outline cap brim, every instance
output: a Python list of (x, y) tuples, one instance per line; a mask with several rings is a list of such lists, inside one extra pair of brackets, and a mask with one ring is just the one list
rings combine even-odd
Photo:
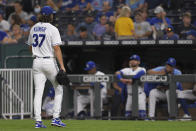
[(91, 70), (91, 68), (84, 68), (85, 71), (87, 71)]
[(174, 65), (170, 64), (172, 63), (166, 62), (166, 64), (172, 67), (174, 67)]

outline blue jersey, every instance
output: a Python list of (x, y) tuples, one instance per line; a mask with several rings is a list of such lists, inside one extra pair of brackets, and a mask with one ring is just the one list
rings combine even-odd
[(145, 2), (145, 0), (126, 0), (126, 4), (133, 10), (137, 9), (139, 6), (140, 5), (144, 4)]
[[(159, 85), (162, 85), (164, 83), (145, 83), (144, 86), (144, 90), (147, 96), (149, 96), (150, 91), (155, 88)], [(182, 74), (181, 71), (175, 68), (172, 73), (174, 75), (181, 75)], [(161, 66), (157, 67), (151, 70), (156, 71), (160, 71), (165, 69), (165, 66)], [(180, 82), (176, 82), (177, 89), (179, 90), (183, 90), (182, 86)]]
[(1, 41), (6, 37), (8, 37), (7, 33), (3, 31), (0, 31), (0, 41)]
[(115, 94), (118, 95), (121, 95), (122, 102), (125, 102), (127, 95), (127, 89), (126, 84), (121, 83), (123, 82), (118, 82), (117, 84), (122, 90), (121, 94), (119, 94), (119, 91), (117, 90), (115, 90)]

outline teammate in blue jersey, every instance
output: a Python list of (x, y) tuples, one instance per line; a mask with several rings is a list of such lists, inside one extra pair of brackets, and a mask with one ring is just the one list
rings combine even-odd
[[(167, 100), (168, 104), (168, 111), (170, 114), (169, 97), (169, 86), (168, 84), (158, 83), (145, 83), (144, 89), (147, 96), (149, 96), (149, 119), (154, 119), (155, 115), (155, 112), (156, 102), (162, 100)], [(147, 71), (147, 74), (154, 75), (166, 75), (171, 74), (176, 75), (180, 75), (182, 74), (181, 71), (175, 68), (176, 64), (176, 60), (173, 58), (169, 58), (167, 61), (165, 66), (160, 66), (153, 69)], [(187, 108), (186, 103), (184, 99), (179, 99), (179, 101), (181, 104), (185, 114), (184, 117), (186, 118), (190, 118), (190, 115)], [(183, 90), (182, 86), (180, 82), (176, 82), (177, 89), (176, 91), (178, 97), (179, 92)]]

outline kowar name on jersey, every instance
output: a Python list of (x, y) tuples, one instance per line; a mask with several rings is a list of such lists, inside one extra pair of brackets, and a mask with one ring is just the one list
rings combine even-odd
[(48, 28), (44, 27), (36, 26), (38, 27), (34, 27), (34, 31), (37, 32), (46, 32), (44, 31)]

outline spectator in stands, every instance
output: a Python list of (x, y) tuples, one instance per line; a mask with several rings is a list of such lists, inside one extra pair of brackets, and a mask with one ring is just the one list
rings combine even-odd
[(144, 9), (140, 10), (141, 13), (140, 13), (144, 21), (148, 22), (149, 24), (151, 21), (151, 20), (148, 16), (148, 11)]
[(28, 38), (30, 31), (31, 27), (27, 24), (23, 24), (19, 27), (21, 28), (22, 36)]
[(58, 0), (58, 4), (57, 4), (59, 9), (65, 11), (63, 10), (67, 11), (71, 11), (72, 9), (76, 4), (76, 0)]
[(23, 7), (21, 3), (22, 2), (16, 1), (14, 4), (15, 12), (11, 13), (8, 19), (9, 23), (11, 23), (12, 16), (14, 15), (18, 15), (21, 19), (24, 24), (25, 22), (28, 18), (28, 14), (24, 11), (23, 12)]
[(190, 31), (186, 33), (186, 39), (192, 40), (196, 40), (196, 30), (190, 30)]
[(144, 7), (145, 0), (126, 0), (126, 5), (128, 5), (131, 9), (133, 11), (141, 9), (145, 8)]
[(6, 32), (2, 31), (0, 31), (0, 43), (5, 44), (13, 43), (17, 43), (18, 42), (14, 39), (10, 38)]
[(104, 26), (106, 27), (106, 32), (102, 35), (101, 40), (107, 41), (108, 40), (115, 40), (115, 38), (114, 25), (112, 23), (108, 23)]
[(24, 44), (22, 43), (26, 42), (27, 38), (27, 36), (26, 38), (23, 34), (22, 36), (22, 31), (20, 27), (21, 26), (16, 24), (12, 27), (11, 38), (17, 41), (17, 43)]
[(167, 29), (166, 28), (166, 33), (163, 37), (163, 40), (178, 40), (179, 38), (179, 37), (175, 32), (174, 34), (174, 30), (173, 26), (169, 25)]
[(190, 31), (191, 30), (196, 30), (196, 27), (195, 26), (191, 24), (191, 13), (189, 12), (185, 12), (183, 15), (183, 23), (177, 27), (177, 32), (179, 35), (181, 40), (182, 39), (186, 39), (186, 33)]
[(144, 21), (143, 17), (142, 16), (142, 12), (139, 10), (138, 10), (135, 15), (135, 20), (134, 24), (135, 32), (135, 39), (148, 39), (151, 34), (152, 34), (152, 30), (150, 24), (148, 22)]
[(80, 30), (79, 35), (77, 39), (78, 40), (84, 41), (88, 41), (95, 40), (93, 36), (87, 32), (87, 28), (85, 27), (80, 27)]
[(92, 34), (94, 28), (96, 24), (96, 22), (94, 20), (93, 14), (95, 14), (91, 11), (86, 11), (84, 14), (85, 18), (84, 22), (80, 23), (76, 28), (76, 32), (79, 32), (80, 27), (81, 27), (83, 26), (87, 28), (88, 33)]
[(114, 10), (117, 10), (119, 6), (121, 6), (125, 4), (125, 0), (114, 0), (113, 7)]
[(13, 16), (12, 14), (10, 21), (11, 27), (12, 29), (12, 26), (16, 24), (21, 25), (22, 24), (22, 20), (19, 15), (15, 14)]
[(91, 7), (90, 2), (89, 0), (80, 0), (76, 3), (78, 4), (81, 11), (85, 11), (89, 10), (89, 4)]
[(113, 5), (113, 0), (91, 0), (91, 4), (94, 10), (101, 11), (102, 9), (102, 7), (105, 2), (109, 3), (109, 6), (112, 7)]
[(153, 9), (160, 5), (162, 5), (164, 3), (166, 3), (164, 2), (168, 0), (145, 0), (145, 7), (149, 9)]
[(159, 6), (155, 8), (154, 12), (156, 15), (157, 16), (151, 19), (151, 24), (153, 32), (153, 38), (155, 39), (159, 39), (163, 37), (165, 29), (167, 29), (168, 25), (171, 25), (170, 19), (166, 17), (166, 13), (162, 7), (160, 6)]
[(37, 22), (37, 18), (34, 14), (33, 16), (31, 16), (29, 20), (27, 22), (30, 27), (30, 28), (36, 24)]
[(67, 26), (67, 30), (66, 33), (64, 33), (63, 37), (62, 35), (62, 40), (65, 41), (72, 41), (76, 40), (76, 36), (75, 27), (73, 23), (69, 23)]
[(133, 39), (135, 31), (134, 32), (135, 28), (134, 30), (134, 24), (131, 18), (129, 18), (131, 14), (131, 10), (128, 6), (124, 6), (123, 8), (122, 6), (121, 12), (115, 23), (115, 29), (116, 37), (118, 40), (129, 39)]
[(55, 3), (54, 4), (53, 0), (46, 0), (46, 5), (50, 6), (51, 7), (56, 11), (60, 10), (59, 9)]
[(105, 33), (106, 29), (105, 24), (106, 26), (107, 21), (107, 17), (104, 15), (100, 17), (100, 23), (96, 24), (93, 30), (93, 35), (94, 35), (96, 39), (101, 40), (101, 36)]
[(9, 22), (4, 19), (3, 16), (4, 15), (3, 11), (0, 11), (0, 30), (3, 31), (8, 32), (10, 28), (10, 26)]

